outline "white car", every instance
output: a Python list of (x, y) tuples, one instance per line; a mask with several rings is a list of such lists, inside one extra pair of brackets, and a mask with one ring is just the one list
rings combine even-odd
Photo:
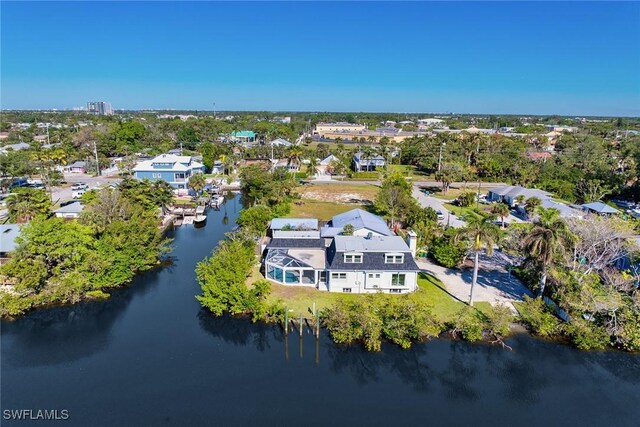
[(74, 199), (78, 199), (83, 195), (86, 193), (86, 189), (77, 189), (72, 191), (72, 198)]
[(88, 185), (84, 183), (74, 183), (72, 187), (72, 190), (86, 190), (88, 187)]
[(439, 220), (444, 220), (444, 216), (442, 212), (439, 209), (436, 213), (438, 221)]

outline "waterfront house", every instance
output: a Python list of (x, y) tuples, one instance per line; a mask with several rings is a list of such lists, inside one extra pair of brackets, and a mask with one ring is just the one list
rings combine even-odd
[(71, 203), (61, 207), (55, 210), (54, 213), (57, 218), (73, 219), (77, 219), (80, 215), (84, 208), (84, 206), (81, 202), (78, 201)]
[(487, 196), (487, 200), (495, 202), (500, 202), (508, 204), (509, 206), (513, 206), (519, 196), (523, 196), (525, 201), (526, 200), (532, 197), (536, 197), (542, 200), (550, 199), (552, 195), (548, 192), (537, 189), (531, 189), (519, 186), (502, 186), (490, 189)]
[(358, 293), (408, 293), (416, 290), (419, 269), (415, 262), (410, 248), (400, 236), (338, 236), (334, 238), (332, 243), (327, 250), (327, 279), (326, 288), (331, 292)]
[(385, 167), (385, 161), (383, 157), (377, 154), (367, 155), (361, 151), (356, 153), (355, 153), (352, 159), (352, 167), (355, 172), (368, 171), (374, 171), (378, 168)]
[(581, 207), (585, 212), (605, 216), (618, 214), (621, 212), (616, 209), (602, 202), (592, 202), (585, 204), (581, 205)]
[(224, 165), (220, 160), (216, 160), (213, 165), (211, 169), (211, 173), (214, 174), (223, 174), (224, 172)]
[(151, 181), (158, 181), (162, 180), (167, 182), (176, 189), (186, 189), (187, 187), (189, 178), (193, 175), (199, 173), (203, 173), (205, 169), (204, 165), (196, 161), (190, 156), (179, 156), (167, 154), (162, 154), (150, 160), (139, 162), (133, 170), (135, 179), (147, 179)]
[(332, 237), (342, 233), (346, 225), (351, 225), (353, 228), (353, 236), (367, 236), (370, 234), (374, 236), (392, 236), (393, 234), (385, 222), (382, 218), (361, 209), (353, 209), (333, 217), (329, 223), (320, 230), (322, 237)]
[(0, 265), (6, 262), (9, 258), (11, 253), (15, 251), (18, 245), (16, 240), (20, 235), (21, 233), (19, 224), (0, 224)]
[[(313, 287), (323, 291), (350, 293), (408, 293), (416, 290), (419, 269), (414, 261), (416, 233), (409, 233), (409, 245), (399, 236), (336, 236), (330, 239), (317, 238), (313, 230), (307, 230), (307, 234), (291, 229), (291, 235), (282, 239), (282, 234), (273, 238), (266, 247), (264, 259), (264, 274), (267, 279), (283, 285)], [(277, 230), (273, 230), (274, 236), (278, 235)]]

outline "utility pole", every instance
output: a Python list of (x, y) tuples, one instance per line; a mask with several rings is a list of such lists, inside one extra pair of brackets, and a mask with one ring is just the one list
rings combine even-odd
[(94, 142), (94, 155), (95, 155), (97, 174), (99, 178), (100, 175), (100, 170), (98, 157), (97, 146), (95, 139), (94, 138), (93, 144)]
[(442, 154), (443, 146), (446, 145), (443, 141), (440, 146), (439, 156), (438, 165), (438, 171), (442, 170), (441, 169), (442, 158)]

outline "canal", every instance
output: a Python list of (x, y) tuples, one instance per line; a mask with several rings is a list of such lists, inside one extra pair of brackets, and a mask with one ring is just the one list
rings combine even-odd
[[(325, 334), (317, 341), (310, 335), (284, 337), (279, 328), (240, 319), (214, 318), (201, 310), (194, 296), (200, 291), (194, 276), (194, 267), (234, 225), (241, 204), (238, 197), (228, 201), (221, 211), (209, 210), (206, 228), (182, 227), (173, 233), (172, 265), (139, 276), (129, 287), (116, 291), (109, 300), (35, 311), (15, 321), (1, 323), (1, 401), (3, 410), (67, 410), (70, 418), (53, 424), (74, 426), (301, 425), (501, 425), (638, 426), (640, 418), (640, 356), (614, 352), (589, 353), (519, 335), (507, 340), (513, 352), (494, 346), (441, 339), (418, 345), (407, 351), (386, 344), (380, 353), (366, 353), (357, 347), (345, 348), (333, 345)], [(46, 421), (12, 422), (3, 419), (1, 425), (47, 425)]]

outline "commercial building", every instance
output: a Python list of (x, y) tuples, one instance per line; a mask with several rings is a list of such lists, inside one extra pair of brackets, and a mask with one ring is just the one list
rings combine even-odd
[(111, 104), (107, 102), (99, 101), (92, 102), (87, 102), (87, 112), (90, 113), (100, 115), (113, 115), (113, 110)]

